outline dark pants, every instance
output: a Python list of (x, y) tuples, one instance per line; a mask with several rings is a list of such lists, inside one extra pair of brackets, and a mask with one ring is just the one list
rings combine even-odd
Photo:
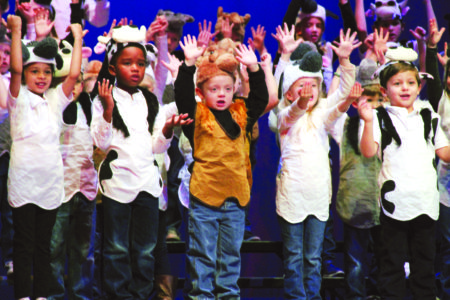
[(0, 157), (0, 202), (1, 228), (1, 245), (3, 264), (13, 260), (13, 227), (13, 223), (12, 210), (8, 202), (7, 181), (8, 177), (9, 161), (10, 155), (7, 153)]
[(178, 195), (178, 191), (180, 183), (178, 176), (180, 170), (184, 164), (184, 159), (178, 147), (178, 138), (174, 137), (171, 142), (171, 145), (167, 152), (170, 158), (170, 166), (167, 172), (167, 183), (168, 205), (166, 212), (166, 220), (167, 228), (178, 230), (181, 224), (182, 219), (181, 210), (182, 210), (180, 201)]
[[(378, 271), (378, 262), (380, 243), (380, 237), (381, 225), (366, 229), (355, 228), (344, 223), (344, 265), (346, 288), (346, 300), (364, 300), (367, 295), (365, 280), (367, 273), (373, 283), (373, 287), (377, 287), (378, 277), (377, 275)], [(369, 250), (371, 246), (373, 250), (372, 260), (369, 259)], [(378, 294), (377, 290), (369, 292), (371, 294)]]
[(322, 255), (323, 267), (326, 267), (327, 264), (331, 264), (334, 262), (335, 258), (336, 245), (335, 240), (333, 235), (334, 227), (334, 219), (333, 212), (330, 205), (329, 213), (329, 217), (326, 223), (326, 227), (325, 228), (323, 246)]
[(32, 297), (32, 288), (31, 275), (33, 270), (34, 279), (33, 282), (33, 293), (35, 298), (40, 297), (48, 297), (49, 286), (51, 277), (50, 254), (50, 243), (52, 234), (52, 230), (56, 219), (57, 209), (51, 210), (45, 210), (33, 204), (27, 204), (17, 208), (13, 208), (13, 217), (14, 231), (13, 248), (14, 273), (13, 273), (15, 297), (17, 298)]
[(121, 299), (119, 300), (131, 299), (135, 300), (148, 298), (153, 288), (154, 272), (154, 259), (153, 252), (157, 241), (159, 216), (158, 199), (145, 192), (141, 192), (137, 196), (131, 203), (121, 203), (104, 196), (102, 198), (104, 213), (104, 249), (103, 254), (105, 291), (108, 300)]
[(436, 300), (436, 284), (434, 267), (436, 246), (435, 245), (435, 238), (436, 234), (435, 230), (436, 222), (426, 215), (421, 215), (409, 221), (398, 221), (386, 216), (382, 212), (380, 216), (381, 228), (382, 248), (380, 256), (380, 292), (382, 299), (397, 300), (403, 299), (405, 295), (406, 284), (404, 266), (407, 257), (409, 257), (410, 267), (410, 271), (409, 282), (413, 297), (418, 300)]

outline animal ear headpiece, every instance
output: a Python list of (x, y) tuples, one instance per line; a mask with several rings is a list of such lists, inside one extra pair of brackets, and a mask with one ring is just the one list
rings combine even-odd
[(31, 42), (26, 45), (22, 44), (22, 51), (23, 65), (25, 66), (29, 64), (39, 62), (54, 65), (59, 70), (62, 66), (62, 60), (58, 52), (58, 45), (55, 39), (48, 37), (38, 42), (36, 41)]
[(405, 1), (399, 3), (395, 0), (377, 0), (370, 5), (370, 9), (366, 11), (366, 17), (373, 17), (375, 21), (380, 20), (385, 20), (402, 19), (410, 9), (407, 5), (408, 0), (403, 0)]

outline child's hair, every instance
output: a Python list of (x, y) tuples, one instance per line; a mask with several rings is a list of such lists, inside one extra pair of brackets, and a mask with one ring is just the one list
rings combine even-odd
[(382, 93), (380, 88), (380, 84), (372, 84), (370, 85), (364, 86), (364, 91), (363, 89), (362, 95), (369, 96), (374, 96), (379, 95), (377, 96), (382, 96)]
[(389, 65), (380, 72), (380, 82), (381, 86), (385, 88), (387, 87), (387, 83), (391, 77), (392, 77), (399, 73), (404, 72), (411, 71), (415, 73), (416, 80), (419, 85), (420, 83), (420, 78), (419, 73), (417, 69), (413, 64), (408, 62), (399, 61)]

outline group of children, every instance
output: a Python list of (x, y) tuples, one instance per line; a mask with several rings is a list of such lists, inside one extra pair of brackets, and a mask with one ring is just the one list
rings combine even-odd
[[(94, 51), (104, 53), (104, 61), (95, 67), (83, 63), (83, 32), (80, 1), (72, 0), (70, 34), (60, 40), (56, 32), (54, 10), (49, 1), (17, 2), (18, 15), (7, 15), (7, 32), (0, 32), (0, 73), (0, 106), (2, 110), (0, 174), (7, 182), (7, 199), (12, 211), (14, 231), (12, 256), (6, 256), (12, 274), (16, 299), (124, 299), (148, 299), (156, 286), (162, 287), (158, 299), (174, 299), (174, 282), (168, 282), (166, 238), (164, 185), (169, 183), (171, 159), (166, 153), (179, 145), (185, 161), (171, 171), (181, 179), (180, 189), (167, 192), (178, 195), (186, 208), (187, 246), (185, 297), (189, 299), (239, 299), (240, 248), (244, 239), (252, 179), (252, 143), (256, 140), (258, 119), (270, 110), (281, 153), (275, 202), (283, 245), (284, 299), (321, 299), (322, 254), (332, 195), (329, 137), (334, 139), (340, 147), (340, 179), (335, 208), (344, 224), (344, 256), (346, 299), (403, 299), (406, 293), (404, 262), (410, 262), (410, 286), (414, 299), (437, 299), (434, 264), (436, 223), (443, 235), (442, 300), (450, 297), (449, 171), (450, 155), (448, 103), (450, 84), (449, 59), (436, 51), (445, 29), (439, 29), (429, 0), (425, 0), (429, 18), (428, 35), (421, 28), (411, 31), (417, 40), (410, 49), (397, 43), (407, 9), (405, 2), (377, 0), (369, 11), (375, 18), (374, 33), (368, 35), (362, 0), (356, 0), (355, 14), (347, 0), (338, 0), (345, 24), (336, 42), (322, 42), (327, 10), (312, 0), (293, 0), (274, 35), (280, 48), (273, 62), (264, 45), (264, 27), (253, 29), (249, 47), (244, 43), (245, 27), (251, 16), (219, 11), (215, 33), (205, 21), (198, 36), (182, 36), (182, 24), (194, 21), (190, 16), (161, 10), (148, 28), (139, 28), (124, 18), (101, 37)], [(94, 266), (91, 258), (97, 191), (102, 204), (100, 283), (93, 280)], [(369, 268), (377, 269), (373, 288), (364, 286)], [(426, 80), (429, 86), (429, 101), (417, 99)], [(349, 59), (356, 48), (363, 58), (357, 68)], [(366, 261), (369, 244), (373, 249), (376, 265)], [(444, 88), (439, 74), (438, 61), (445, 66)], [(94, 162), (94, 148), (101, 160), (97, 168)]]

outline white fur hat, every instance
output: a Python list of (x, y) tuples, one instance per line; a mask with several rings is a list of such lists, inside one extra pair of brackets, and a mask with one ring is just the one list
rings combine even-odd
[(59, 62), (58, 67), (61, 67), (61, 63), (62, 63), (61, 59), (58, 54), (58, 45), (55, 39), (49, 37), (38, 42), (34, 41), (29, 43), (26, 45), (22, 44), (22, 48), (23, 64), (25, 66), (29, 64), (39, 62), (52, 65), (57, 66), (56, 58), (58, 57)]
[(280, 79), (280, 87), (282, 87), (282, 95), (279, 95), (279, 97), (284, 96), (289, 89), (298, 79), (308, 77), (319, 78), (319, 85), (321, 85), (323, 79), (322, 70), (322, 56), (318, 52), (312, 51), (308, 51), (300, 60), (294, 61), (294, 63), (286, 67)]
[(300, 20), (300, 21), (310, 17), (315, 17), (321, 19), (325, 26), (326, 20), (326, 11), (324, 7), (318, 4), (317, 5), (317, 9), (314, 11), (310, 13), (305, 13), (303, 10), (299, 11), (299, 13), (298, 17)]

